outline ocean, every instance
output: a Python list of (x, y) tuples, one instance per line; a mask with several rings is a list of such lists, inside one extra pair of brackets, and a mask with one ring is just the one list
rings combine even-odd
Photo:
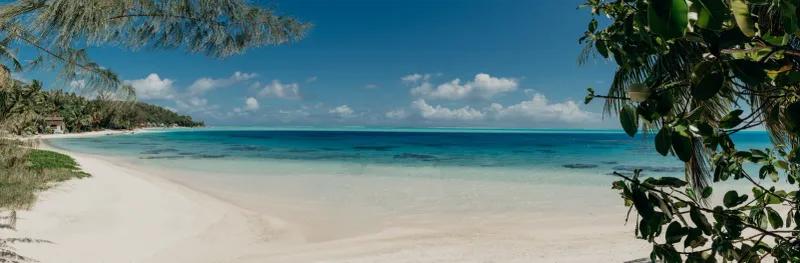
[[(315, 242), (343, 239), (399, 228), (450, 229), (473, 229), (478, 226), (484, 233), (501, 233), (518, 238), (512, 229), (527, 229), (568, 222), (579, 229), (583, 226), (616, 232), (621, 227), (626, 209), (616, 191), (610, 189), (614, 171), (625, 172), (643, 168), (645, 176), (683, 176), (683, 163), (674, 156), (661, 156), (655, 151), (651, 137), (638, 135), (632, 138), (618, 130), (595, 130), (456, 129), (448, 128), (412, 129), (350, 127), (325, 129), (304, 127), (272, 128), (240, 127), (150, 130), (130, 135), (54, 139), (49, 142), (55, 147), (105, 158), (128, 167), (153, 173), (243, 207), (297, 224), (306, 241)], [(771, 145), (764, 131), (747, 131), (735, 135), (738, 149), (763, 148)]]
[[(264, 173), (264, 167), (272, 168), (273, 172), (292, 173), (306, 173), (338, 171), (347, 167), (412, 169), (417, 168), (456, 169), (460, 171), (469, 169), (489, 175), (494, 170), (519, 172), (532, 171), (575, 174), (578, 182), (600, 183), (606, 180), (592, 180), (592, 178), (602, 178), (613, 171), (628, 172), (638, 168), (651, 175), (682, 173), (682, 163), (674, 156), (663, 157), (655, 151), (651, 137), (630, 137), (620, 131), (608, 130), (534, 130), (512, 129), (453, 129), (443, 128), (419, 129), (351, 128), (320, 129), (310, 128), (263, 128), (225, 127), (221, 128), (158, 130), (131, 135), (59, 139), (51, 141), (54, 146), (85, 153), (118, 156), (144, 164), (212, 172), (231, 172), (253, 174)], [(739, 149), (762, 148), (770, 146), (765, 132), (754, 131), (738, 133), (735, 138)], [(576, 179), (562, 178), (563, 180), (545, 180), (554, 183), (576, 183)], [(526, 178), (504, 178), (517, 181), (526, 181)], [(535, 184), (541, 178), (528, 178)], [(242, 164), (230, 167), (228, 163)], [(314, 171), (315, 167), (324, 171)]]

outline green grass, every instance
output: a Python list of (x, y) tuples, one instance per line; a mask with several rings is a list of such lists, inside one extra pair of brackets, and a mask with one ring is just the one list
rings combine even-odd
[(91, 176), (81, 170), (75, 160), (69, 156), (51, 151), (37, 150), (30, 150), (18, 146), (5, 144), (0, 146), (0, 211), (7, 210), (29, 209), (35, 204), (38, 193), (54, 186), (56, 183), (76, 178), (83, 178)]
[(81, 178), (89, 176), (89, 174), (82, 172), (73, 158), (67, 155), (50, 151), (42, 150), (31, 150), (27, 157), (30, 164), (29, 167), (33, 169), (65, 169), (76, 172), (75, 177)]

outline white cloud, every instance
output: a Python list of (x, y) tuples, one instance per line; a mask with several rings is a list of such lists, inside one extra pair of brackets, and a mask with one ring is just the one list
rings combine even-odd
[(190, 105), (197, 107), (202, 107), (207, 105), (207, 99), (195, 97), (191, 97), (188, 101)]
[(483, 119), (484, 113), (466, 106), (459, 109), (449, 109), (438, 105), (434, 107), (426, 103), (424, 99), (419, 99), (411, 103), (413, 108), (419, 110), (421, 116), (426, 119), (439, 120), (478, 120)]
[(374, 89), (378, 88), (378, 86), (374, 84), (367, 84), (363, 87), (366, 89)]
[(399, 120), (405, 119), (409, 117), (409, 113), (405, 110), (403, 109), (399, 109), (397, 110), (393, 110), (386, 113), (386, 117), (390, 119), (394, 119)]
[(438, 105), (434, 106), (429, 104), (422, 98), (412, 102), (409, 108), (393, 110), (386, 113), (386, 118), (398, 120), (407, 119), (413, 116), (427, 120), (460, 121), (490, 125), (499, 125), (523, 126), (527, 124), (540, 123), (556, 124), (560, 123), (569, 124), (590, 124), (599, 122), (602, 118), (599, 114), (586, 111), (580, 108), (580, 104), (570, 100), (560, 103), (550, 103), (544, 95), (536, 93), (531, 99), (506, 107), (498, 103), (493, 103), (481, 110), (467, 106), (459, 108), (449, 108)]
[(496, 78), (484, 73), (481, 73), (476, 75), (473, 81), (467, 82), (462, 85), (460, 79), (455, 79), (447, 83), (442, 84), (434, 89), (432, 84), (426, 81), (419, 86), (411, 89), (410, 93), (414, 96), (431, 99), (437, 99), (458, 100), (468, 98), (473, 98), (488, 99), (503, 93), (517, 90), (519, 83), (518, 79), (510, 78)]
[(535, 93), (536, 92), (532, 89), (525, 89), (524, 92), (526, 95), (530, 95)]
[(288, 99), (299, 99), (302, 97), (300, 93), (300, 86), (296, 83), (286, 84), (282, 84), (279, 80), (275, 79), (269, 84), (264, 87), (258, 94), (259, 96), (266, 97), (274, 97)]
[(248, 97), (245, 101), (245, 109), (249, 111), (255, 111), (259, 109), (260, 107), (258, 102), (255, 98), (251, 97)]
[(190, 113), (197, 112), (203, 112), (201, 113), (212, 115), (218, 113), (215, 111), (221, 107), (218, 105), (208, 105), (207, 99), (195, 97), (192, 97), (186, 100), (175, 100), (176, 105), (178, 110), (182, 112)]
[(210, 90), (221, 87), (227, 87), (232, 85), (238, 82), (245, 81), (259, 76), (255, 73), (242, 73), (237, 71), (233, 75), (228, 78), (222, 79), (202, 78), (198, 79), (188, 87), (189, 93), (196, 95), (200, 95)]
[(252, 90), (256, 90), (260, 88), (261, 88), (261, 83), (260, 81), (256, 81), (250, 85), (249, 88)]
[(161, 106), (161, 107), (176, 113), (178, 113), (178, 110), (174, 108), (167, 106)]
[(518, 104), (512, 105), (506, 108), (499, 104), (495, 103), (490, 107), (490, 111), (495, 118), (503, 120), (516, 120), (539, 121), (544, 121), (548, 122), (557, 121), (570, 123), (595, 122), (599, 120), (599, 115), (582, 110), (579, 105), (573, 101), (568, 101), (561, 103), (550, 104), (544, 95), (536, 93), (531, 100), (523, 101)]
[(161, 79), (157, 74), (153, 73), (143, 79), (125, 80), (124, 83), (133, 86), (136, 91), (137, 98), (144, 99), (170, 99), (174, 98), (176, 93), (172, 85), (174, 81), (166, 78)]
[(315, 76), (311, 76), (313, 77), (308, 77), (310, 78), (306, 79), (306, 83), (309, 83), (317, 81), (318, 78)]
[(427, 81), (433, 76), (441, 76), (442, 74), (443, 73), (429, 74), (425, 74), (413, 73), (415, 74), (411, 74), (401, 77), (401, 81), (405, 83), (416, 83), (420, 80)]
[(402, 81), (406, 83), (414, 83), (421, 79), (423, 76), (420, 74), (415, 73), (413, 74), (407, 75), (402, 77), (401, 80)]
[(329, 110), (329, 113), (342, 118), (349, 118), (354, 116), (354, 112), (350, 107), (346, 105), (343, 105)]

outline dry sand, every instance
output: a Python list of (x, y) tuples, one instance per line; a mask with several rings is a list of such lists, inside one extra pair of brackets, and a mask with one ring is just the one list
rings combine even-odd
[(487, 231), (478, 228), (451, 230), (395, 227), (355, 237), (321, 242), (307, 242), (294, 219), (286, 217), (280, 218), (243, 209), (206, 194), (133, 167), (124, 167), (94, 156), (55, 150), (72, 155), (85, 171), (94, 176), (86, 179), (68, 181), (43, 194), (33, 210), (19, 213), (17, 236), (49, 240), (54, 244), (17, 244), (20, 253), (43, 262), (97, 263), (138, 262), (168, 263), (239, 262), (620, 262), (645, 257), (648, 253), (648, 244), (633, 238), (633, 226), (622, 226), (624, 215), (595, 218), (587, 223), (581, 216), (553, 218), (546, 214), (536, 218), (539, 223), (529, 227)]

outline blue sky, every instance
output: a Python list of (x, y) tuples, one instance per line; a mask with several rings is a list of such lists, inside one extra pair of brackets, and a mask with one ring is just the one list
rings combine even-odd
[(316, 24), (308, 37), (299, 42), (284, 46), (253, 49), (242, 55), (219, 60), (177, 51), (124, 51), (114, 48), (93, 48), (89, 53), (97, 62), (117, 72), (138, 90), (139, 100), (171, 108), (212, 125), (433, 126), (568, 128), (598, 128), (617, 127), (616, 120), (601, 121), (602, 102), (598, 101), (586, 106), (582, 102), (586, 87), (593, 87), (602, 93), (606, 90), (615, 65), (600, 61), (595, 65), (577, 66), (575, 62), (581, 47), (577, 41), (591, 18), (587, 10), (575, 10), (582, 1), (568, 0), (536, 1), (395, 1), (279, 0), (255, 4), (275, 6), (278, 11)]

